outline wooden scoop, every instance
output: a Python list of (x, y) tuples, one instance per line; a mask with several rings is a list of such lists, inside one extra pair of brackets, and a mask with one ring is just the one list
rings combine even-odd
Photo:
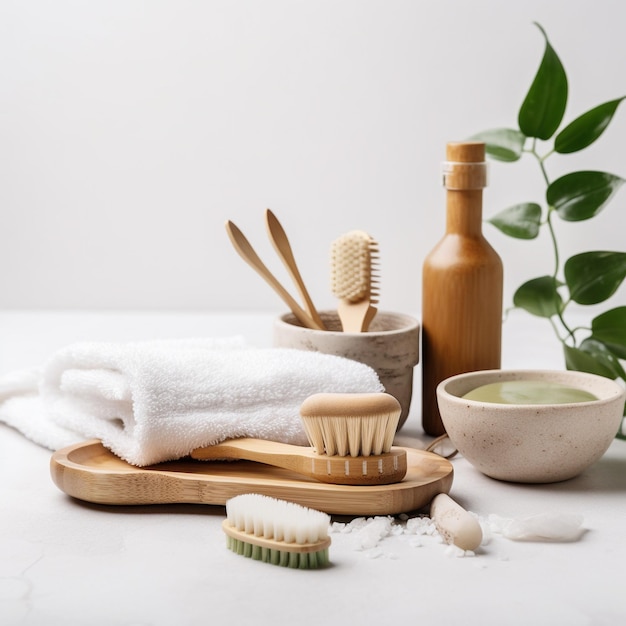
[(239, 438), (225, 441), (211, 446), (196, 449), (191, 452), (191, 457), (198, 460), (249, 460), (287, 469), (322, 482), (340, 485), (380, 485), (400, 482), (405, 476), (407, 469), (406, 453), (403, 449), (393, 448), (388, 452), (379, 455), (361, 456), (330, 456), (317, 453), (311, 448), (252, 438)]

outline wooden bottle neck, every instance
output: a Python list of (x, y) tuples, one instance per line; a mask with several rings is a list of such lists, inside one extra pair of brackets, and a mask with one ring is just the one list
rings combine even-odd
[(446, 233), (451, 234), (457, 234), (474, 237), (482, 237), (482, 189), (462, 190), (453, 190), (447, 189)]

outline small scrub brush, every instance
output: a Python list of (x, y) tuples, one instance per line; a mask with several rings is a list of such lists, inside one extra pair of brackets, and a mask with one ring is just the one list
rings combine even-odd
[(362, 230), (354, 230), (343, 235), (332, 242), (331, 251), (331, 283), (332, 293), (339, 299), (338, 313), (344, 332), (366, 332), (377, 310), (373, 305), (378, 304), (378, 244), (372, 237)]
[(329, 564), (329, 547), (332, 541), (328, 535), (330, 518), (328, 514), (291, 502), (255, 493), (238, 495), (226, 502), (226, 518), (221, 526), (227, 536), (227, 547), (237, 554), (260, 561), (286, 567), (302, 569), (320, 568)]

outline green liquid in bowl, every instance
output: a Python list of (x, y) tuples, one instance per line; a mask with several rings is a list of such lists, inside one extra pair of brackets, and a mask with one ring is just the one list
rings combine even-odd
[(557, 383), (534, 380), (514, 380), (487, 384), (474, 389), (463, 396), (463, 398), (482, 402), (509, 404), (562, 404), (594, 401), (599, 398), (589, 392)]

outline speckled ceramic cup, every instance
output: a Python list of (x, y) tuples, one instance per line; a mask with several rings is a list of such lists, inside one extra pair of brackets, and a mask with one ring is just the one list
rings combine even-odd
[(344, 357), (367, 364), (376, 371), (387, 392), (398, 400), (402, 408), (398, 429), (402, 426), (408, 417), (411, 402), (413, 386), (413, 371), (419, 360), (419, 339), (420, 327), (418, 321), (412, 317), (404, 314), (378, 311), (368, 331), (364, 333), (343, 333), (337, 313), (333, 311), (321, 311), (320, 315), (328, 331), (314, 330), (302, 327), (293, 314), (286, 314), (277, 319), (274, 326), (274, 346), (315, 351)]
[[(500, 480), (529, 483), (546, 483), (566, 480), (574, 477), (590, 466), (604, 454), (618, 431), (621, 423), (626, 393), (622, 386), (607, 378), (576, 371), (521, 370), (517, 371), (489, 370), (456, 375), (440, 383), (437, 389), (438, 402), (443, 423), (450, 440), (461, 454), (482, 473)], [(514, 404), (494, 403), (463, 399), (465, 394), (486, 384), (516, 380), (541, 381), (560, 384), (590, 392), (597, 400), (563, 404)]]

